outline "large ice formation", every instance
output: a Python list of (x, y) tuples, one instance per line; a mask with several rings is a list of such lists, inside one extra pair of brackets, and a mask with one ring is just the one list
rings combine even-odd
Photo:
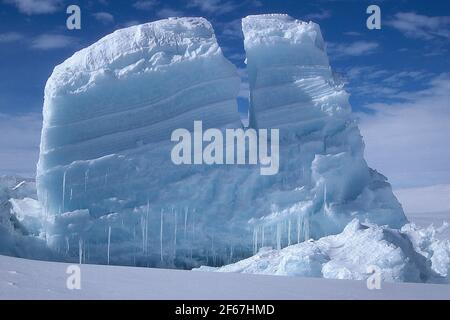
[(219, 265), (247, 257), (263, 246), (284, 247), (290, 244), (341, 232), (354, 217), (398, 229), (407, 221), (385, 177), (368, 167), (363, 157), (363, 142), (356, 124), (352, 117), (347, 94), (333, 77), (318, 24), (295, 20), (286, 15), (264, 15), (244, 17), (243, 26), (250, 84), (250, 125), (254, 128), (280, 128), (280, 172), (272, 176), (261, 176), (258, 165), (174, 165), (171, 161), (171, 132), (178, 128), (193, 129), (193, 120), (202, 120), (205, 128), (237, 128), (241, 126), (236, 103), (239, 87), (239, 78), (235, 68), (222, 54), (210, 25), (204, 18), (172, 18), (118, 30), (77, 53), (56, 68), (46, 84), (41, 149), (37, 177), (39, 198), (51, 220), (48, 230), (48, 243), (71, 259), (82, 259), (87, 262), (160, 266), (192, 267), (200, 264)]

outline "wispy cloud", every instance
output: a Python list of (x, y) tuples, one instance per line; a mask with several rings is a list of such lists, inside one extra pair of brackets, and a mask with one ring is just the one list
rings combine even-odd
[(139, 10), (151, 10), (155, 8), (155, 7), (158, 3), (158, 1), (154, 0), (139, 0), (141, 1), (136, 1), (133, 5), (133, 7)]
[(394, 190), (395, 194), (401, 203), (406, 213), (428, 213), (435, 212), (450, 213), (450, 184), (440, 184), (436, 185), (423, 187), (405, 188)]
[(385, 101), (403, 101), (407, 98), (409, 94), (405, 87), (412, 86), (420, 88), (424, 88), (423, 84), (431, 80), (436, 75), (422, 70), (387, 70), (379, 67), (371, 66), (353, 66), (341, 72), (346, 80), (349, 90), (354, 97), (362, 97), (366, 103)]
[(188, 2), (188, 7), (194, 7), (208, 14), (216, 14), (216, 15), (228, 13), (234, 11), (238, 6), (239, 8), (239, 3), (237, 2), (218, 0), (192, 0)]
[(138, 20), (132, 20), (128, 21), (124, 22), (126, 23), (119, 24), (124, 27), (128, 27), (136, 25), (139, 25), (141, 22)]
[(347, 36), (355, 36), (355, 37), (363, 35), (359, 32), (353, 31), (349, 31), (342, 33)]
[(9, 43), (18, 41), (23, 39), (24, 37), (21, 33), (15, 32), (9, 32), (5, 33), (0, 33), (0, 44), (3, 43)]
[(46, 14), (53, 13), (60, 9), (63, 1), (61, 0), (4, 0), (5, 3), (15, 5), (18, 9), (21, 12), (28, 15), (41, 14)]
[(241, 79), (240, 90), (238, 96), (238, 97), (248, 99), (250, 95), (249, 82), (247, 70), (244, 68), (238, 68), (238, 75), (239, 75)]
[(160, 18), (179, 17), (181, 17), (185, 15), (183, 11), (172, 9), (167, 7), (162, 9), (157, 12), (157, 16)]
[(448, 147), (450, 139), (450, 109), (447, 104), (450, 99), (450, 74), (435, 76), (429, 83), (429, 87), (415, 92), (402, 91), (404, 101), (387, 103), (377, 103), (366, 106), (374, 112), (372, 114), (360, 113), (360, 128), (366, 144), (366, 157), (369, 164), (387, 175), (395, 186), (404, 188), (446, 183), (450, 180), (450, 148)]
[(369, 41), (357, 41), (350, 43), (342, 43), (338, 44), (334, 43), (327, 43), (327, 50), (331, 57), (335, 58), (350, 57), (366, 55), (372, 54), (379, 48), (379, 44), (377, 42)]
[(4, 174), (19, 174), (27, 176), (34, 175), (38, 158), (39, 150), (40, 133), (41, 129), (42, 119), (40, 114), (8, 115), (0, 113), (0, 126), (2, 133), (0, 136), (0, 172)]
[(222, 36), (224, 36), (230, 38), (234, 38), (238, 39), (243, 38), (241, 19), (236, 19), (231, 21), (222, 23), (221, 22), (215, 23), (215, 28), (220, 29), (221, 31)]
[(77, 44), (77, 39), (69, 36), (54, 34), (43, 34), (32, 40), (31, 44), (31, 48), (36, 49), (43, 50), (47, 50), (56, 49), (74, 46)]
[(308, 14), (303, 18), (306, 20), (323, 20), (331, 17), (332, 15), (331, 11), (329, 10), (323, 10), (320, 12), (312, 13)]
[(406, 37), (417, 38), (426, 40), (430, 40), (434, 38), (443, 38), (450, 39), (450, 16), (436, 16), (432, 17), (411, 12), (399, 12), (391, 19), (386, 22), (386, 25), (393, 27), (402, 32)]
[(93, 14), (93, 16), (99, 21), (104, 24), (109, 24), (114, 22), (114, 16), (111, 14), (107, 12), (98, 12)]

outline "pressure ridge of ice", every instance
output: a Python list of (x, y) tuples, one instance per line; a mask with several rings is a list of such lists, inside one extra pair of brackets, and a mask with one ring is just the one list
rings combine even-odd
[(419, 282), (446, 283), (450, 282), (450, 240), (438, 240), (436, 235), (449, 225), (438, 228), (431, 226), (424, 229), (417, 228), (414, 224), (407, 224), (399, 230), (371, 224), (363, 224), (355, 218), (345, 228), (342, 233), (304, 242), (286, 247), (280, 250), (264, 247), (254, 256), (220, 268), (202, 267), (197, 270), (203, 271), (230, 272), (308, 277), (320, 277), (334, 279), (364, 280), (377, 271), (383, 281), (396, 282)]
[(210, 23), (202, 18), (172, 18), (118, 30), (77, 53), (55, 68), (46, 85), (41, 149), (37, 177), (38, 196), (47, 220), (44, 230), (48, 243), (68, 260), (78, 261), (80, 253), (85, 262), (149, 266), (169, 266), (187, 268), (203, 265), (218, 266), (248, 257), (262, 247), (278, 248), (338, 233), (354, 218), (399, 229), (406, 223), (406, 218), (385, 177), (368, 167), (363, 157), (364, 145), (348, 101), (348, 95), (331, 71), (320, 29), (316, 23), (298, 21), (286, 15), (262, 15), (245, 17), (242, 22), (250, 85), (250, 126), (254, 128), (280, 128), (280, 171), (275, 176), (261, 176), (258, 166), (174, 165), (170, 158), (172, 130), (179, 128), (193, 129), (194, 120), (202, 120), (204, 128), (237, 128), (241, 127), (236, 102), (240, 81), (235, 67), (223, 56)]

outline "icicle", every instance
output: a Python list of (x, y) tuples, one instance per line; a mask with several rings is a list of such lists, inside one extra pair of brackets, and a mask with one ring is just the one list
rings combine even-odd
[(195, 236), (195, 222), (194, 218), (195, 220), (196, 209), (193, 209), (192, 216), (192, 240), (194, 240)]
[(175, 218), (174, 234), (174, 256), (176, 256), (176, 252), (177, 240), (177, 211), (175, 211), (175, 215), (174, 220)]
[(297, 243), (300, 243), (301, 231), (301, 214), (298, 214), (297, 219)]
[(104, 185), (106, 186), (108, 182), (108, 174), (106, 171)]
[(187, 207), (185, 208), (184, 217), (184, 238), (186, 238), (187, 226), (188, 210), (190, 209)]
[(162, 209), (161, 208), (160, 223), (160, 258), (162, 262), (163, 260), (163, 214), (164, 210)]
[(256, 254), (258, 250), (258, 229), (256, 226), (253, 231), (253, 253)]
[(281, 225), (278, 221), (276, 229), (276, 233), (277, 249), (280, 250), (281, 248)]
[(145, 228), (146, 224), (144, 216), (141, 216), (141, 230), (142, 248), (142, 252), (145, 253), (145, 240), (146, 242), (145, 236), (145, 232), (146, 232)]
[(71, 187), (70, 192), (70, 203), (73, 199), (73, 190)]
[(289, 217), (288, 222), (288, 246), (291, 245), (291, 220)]
[(83, 251), (82, 244), (83, 246), (83, 241), (80, 237), (79, 240), (79, 262), (80, 266), (82, 263)]
[(327, 186), (325, 183), (324, 190), (324, 212), (326, 215), (330, 214), (330, 210), (327, 199)]
[(87, 190), (87, 186), (89, 171), (89, 169), (85, 171), (84, 184), (84, 191), (86, 194)]
[(261, 247), (264, 247), (265, 237), (265, 228), (263, 224), (261, 227)]
[(64, 209), (65, 211), (65, 197), (66, 181), (66, 171), (64, 171), (63, 178), (62, 195), (62, 211), (65, 212)]
[(213, 266), (216, 266), (216, 259), (214, 247), (214, 234), (211, 239), (211, 248), (212, 262)]
[(145, 252), (148, 253), (148, 229), (149, 213), (149, 199), (147, 202), (146, 220), (146, 224), (145, 231), (146, 229), (145, 236)]
[(108, 231), (108, 237), (107, 254), (107, 263), (109, 266), (110, 262), (110, 251), (111, 235), (111, 226), (109, 226)]
[(307, 215), (304, 220), (304, 237), (305, 241), (309, 240), (310, 239), (309, 228), (309, 218)]
[(70, 246), (69, 239), (66, 235), (65, 239), (66, 241), (66, 255), (68, 255), (70, 250)]

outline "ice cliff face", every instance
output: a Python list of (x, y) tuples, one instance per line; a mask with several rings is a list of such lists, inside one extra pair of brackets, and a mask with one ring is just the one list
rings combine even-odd
[(253, 128), (280, 128), (280, 172), (273, 176), (261, 176), (258, 165), (174, 165), (171, 160), (171, 133), (178, 128), (192, 129), (194, 120), (202, 120), (204, 128), (236, 128), (241, 127), (236, 102), (240, 82), (235, 67), (223, 57), (210, 24), (203, 18), (173, 18), (119, 30), (75, 54), (55, 69), (45, 88), (44, 121), (37, 179), (39, 198), (51, 220), (48, 230), (48, 243), (71, 259), (79, 259), (80, 247), (84, 262), (189, 267), (201, 264), (220, 265), (248, 256), (262, 246), (283, 247), (290, 244), (339, 232), (355, 217), (398, 228), (407, 221), (384, 176), (368, 168), (363, 158), (363, 141), (352, 117), (347, 94), (333, 78), (318, 25), (295, 20), (285, 15), (248, 16), (243, 21), (251, 94), (250, 123)]
[(292, 223), (309, 225), (305, 230), (310, 235), (302, 238), (318, 237), (332, 233), (340, 232), (354, 215), (363, 220), (368, 219), (376, 223), (399, 227), (406, 221), (400, 205), (393, 195), (386, 178), (368, 167), (363, 157), (364, 145), (357, 125), (352, 117), (347, 93), (343, 89), (343, 85), (333, 77), (325, 49), (325, 45), (318, 25), (312, 22), (308, 23), (293, 19), (286, 15), (275, 14), (245, 17), (242, 22), (250, 85), (250, 122), (253, 127), (280, 128), (280, 153), (281, 173), (276, 177), (279, 189), (290, 195), (288, 209), (279, 210), (267, 220), (299, 215), (297, 220)]

